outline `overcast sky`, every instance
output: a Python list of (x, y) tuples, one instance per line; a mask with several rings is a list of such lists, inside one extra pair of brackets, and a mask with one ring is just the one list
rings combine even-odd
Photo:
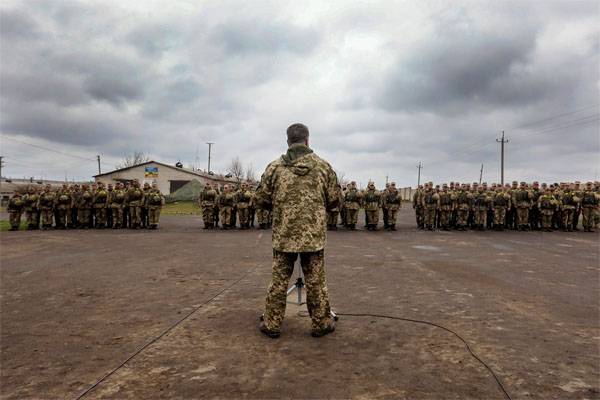
[(506, 148), (506, 180), (543, 180), (598, 179), (600, 165), (599, 101), (600, 6), (598, 1), (433, 2), (417, 1), (293, 1), (147, 1), (17, 1), (4, 0), (1, 4), (1, 150), (5, 163), (3, 176), (88, 179), (97, 172), (96, 155), (101, 154), (104, 173), (133, 150), (144, 151), (154, 160), (206, 168), (208, 141), (213, 142), (213, 170), (224, 171), (236, 155), (246, 164), (253, 164), (259, 177), (267, 163), (286, 151), (285, 130), (293, 122), (304, 122), (311, 130), (311, 147), (346, 176), (364, 184), (371, 178), (381, 187), (387, 176), (401, 186), (416, 185), (418, 163), (423, 162), (422, 180), (442, 181), (477, 181), (482, 162), (486, 181), (499, 181), (499, 144), (494, 141), (504, 129), (510, 141)]

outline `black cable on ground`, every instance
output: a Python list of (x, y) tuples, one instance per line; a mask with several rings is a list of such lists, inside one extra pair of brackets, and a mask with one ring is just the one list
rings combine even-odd
[[(98, 380), (91, 386), (79, 395), (77, 396), (75, 400), (80, 400), (100, 384), (124, 366), (131, 360), (151, 345), (163, 337), (168, 333), (187, 319), (196, 312), (206, 305), (214, 300), (226, 291), (235, 286), (258, 268), (261, 264), (257, 264), (232, 283), (222, 289), (214, 295), (200, 304), (187, 314), (168, 327), (157, 336), (146, 343), (117, 366)], [(257, 240), (257, 244), (262, 236), (260, 234)]]
[(464, 344), (470, 355), (488, 370), (507, 399), (513, 400), (498, 377), (492, 369), (480, 358), (474, 353), (468, 343), (459, 334), (452, 330), (441, 325), (427, 321), (393, 316), (379, 314), (357, 313), (335, 313), (339, 316), (362, 317), (370, 317), (390, 319), (422, 324), (428, 325), (442, 329), (454, 335)]

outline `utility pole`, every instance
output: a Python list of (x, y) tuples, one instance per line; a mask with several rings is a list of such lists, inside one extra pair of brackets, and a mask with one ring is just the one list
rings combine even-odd
[(504, 147), (505, 143), (508, 143), (509, 141), (507, 138), (505, 141), (505, 135), (503, 130), (502, 132), (502, 137), (500, 140), (496, 138), (496, 142), (501, 143), (501, 185), (504, 186)]
[(388, 183), (389, 176), (387, 175), (386, 175), (386, 186)]
[(482, 180), (483, 168), (484, 164), (482, 163), (480, 171), (479, 184), (481, 185)]
[(3, 165), (4, 163), (3, 158), (5, 157), (1, 156), (0, 157), (0, 186), (1, 186), (2, 170)]
[(207, 142), (206, 145), (207, 143), (209, 147), (208, 156), (208, 171), (206, 172), (210, 173), (211, 171), (210, 167), (211, 161), (211, 149), (214, 142)]
[(98, 171), (99, 176), (101, 173), (101, 160), (100, 155), (97, 155)]
[(417, 187), (420, 186), (420, 180), (421, 174), (422, 164), (420, 161), (418, 167), (417, 165), (418, 171), (418, 182)]

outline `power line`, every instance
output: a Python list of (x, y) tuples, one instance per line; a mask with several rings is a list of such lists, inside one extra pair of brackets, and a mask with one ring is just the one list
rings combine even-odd
[(23, 141), (3, 134), (1, 139), (6, 139), (22, 144), (26, 145), (43, 150), (49, 151), (52, 152), (66, 156), (80, 159), (86, 161), (91, 161), (96, 162), (96, 159), (93, 159), (80, 156), (74, 154), (70, 154), (62, 151), (39, 145)]
[(593, 105), (592, 105), (568, 112), (567, 112), (550, 117), (545, 118), (537, 121), (527, 123), (519, 126), (515, 126), (507, 129), (511, 130), (516, 130), (524, 128), (544, 122), (556, 119), (565, 116), (579, 113), (580, 112), (593, 108), (597, 108), (600, 106), (597, 104)]

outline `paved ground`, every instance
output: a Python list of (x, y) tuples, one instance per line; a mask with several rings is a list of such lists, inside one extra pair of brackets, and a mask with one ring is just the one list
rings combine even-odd
[[(270, 274), (270, 231), (203, 232), (197, 217), (169, 217), (158, 231), (1, 232), (1, 333), (1, 399), (73, 399), (186, 314), (229, 286), (222, 294), (151, 345), (83, 397), (87, 399), (215, 398), (500, 399), (504, 396), (488, 372), (469, 355), (460, 341), (446, 331), (419, 324), (372, 318), (342, 317), (335, 333), (319, 340), (311, 337), (304, 309), (290, 304), (281, 339), (272, 340), (260, 335), (256, 328)], [(454, 329), (468, 341), (475, 352), (495, 370), (514, 399), (565, 399), (600, 398), (600, 355), (599, 234), (580, 233), (474, 232), (420, 232), (413, 229), (411, 211), (402, 212), (399, 232), (332, 232), (326, 252), (329, 287), (334, 307), (339, 312), (385, 314), (432, 321)]]

